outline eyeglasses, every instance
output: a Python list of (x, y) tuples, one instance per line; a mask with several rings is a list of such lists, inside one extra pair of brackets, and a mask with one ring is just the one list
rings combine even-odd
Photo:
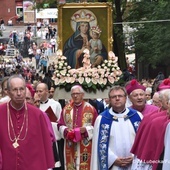
[(72, 93), (71, 96), (77, 96), (83, 93)]
[(113, 95), (115, 96), (110, 96), (111, 99), (122, 98), (126, 96), (124, 95)]

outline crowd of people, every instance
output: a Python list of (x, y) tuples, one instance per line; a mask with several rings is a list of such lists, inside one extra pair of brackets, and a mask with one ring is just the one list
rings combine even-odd
[[(27, 81), (33, 84), (36, 84), (37, 82), (41, 82), (45, 81), (43, 79), (47, 80), (47, 76), (50, 82), (52, 82), (51, 78), (55, 69), (55, 65), (53, 61), (50, 61), (51, 56), (54, 56), (56, 52), (57, 47), (56, 36), (56, 31), (57, 31), (54, 27), (54, 26), (49, 25), (45, 27), (42, 26), (37, 28), (36, 37), (37, 35), (37, 40), (36, 42), (34, 32), (34, 28), (29, 22), (25, 30), (19, 32), (15, 27), (10, 33), (9, 36), (9, 41), (6, 45), (6, 43), (1, 43), (0, 46), (0, 56), (1, 54), (0, 63), (0, 82), (3, 78), (4, 77), (9, 76), (15, 74), (19, 74), (23, 76), (26, 80)], [(8, 49), (15, 49), (15, 54), (12, 56), (8, 56)], [(26, 48), (26, 56), (21, 55)], [(46, 30), (45, 33), (46, 36), (42, 36), (44, 35), (44, 30)], [(21, 44), (24, 43), (24, 46)]]
[(0, 114), (0, 149), (1, 153), (0, 160), (1, 164), (0, 169), (4, 170), (9, 169), (32, 169), (45, 170), (49, 169), (60, 170), (82, 170), (86, 169), (91, 170), (155, 170), (166, 170), (170, 169), (169, 140), (169, 126), (170, 94), (170, 78), (162, 79), (157, 83), (157, 87), (153, 89), (154, 82), (149, 82), (145, 80), (140, 82), (135, 79), (129, 81), (123, 86), (114, 86), (110, 88), (107, 99), (91, 99), (84, 99), (85, 92), (80, 85), (74, 85), (71, 89), (71, 93), (70, 100), (56, 100), (54, 96), (55, 86), (46, 82), (40, 81), (35, 86), (20, 74), (16, 73), (3, 78), (1, 85), (2, 91), (0, 102), (0, 110), (2, 110), (2, 114)]

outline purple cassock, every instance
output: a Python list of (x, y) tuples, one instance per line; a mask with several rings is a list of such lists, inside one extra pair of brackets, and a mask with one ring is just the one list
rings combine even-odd
[[(54, 167), (54, 158), (52, 148), (52, 143), (46, 121), (42, 112), (37, 108), (27, 103), (23, 108), (19, 110), (15, 110), (10, 104), (5, 103), (5, 104), (0, 105), (0, 147), (2, 154), (2, 170), (17, 170), (46, 170), (50, 168)], [(15, 138), (19, 138), (16, 142)], [(26, 108), (27, 105), (27, 110)]]

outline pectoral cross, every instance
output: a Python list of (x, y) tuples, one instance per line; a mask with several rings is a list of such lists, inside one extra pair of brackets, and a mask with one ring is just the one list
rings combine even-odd
[(16, 141), (12, 144), (14, 148), (17, 148), (19, 145), (17, 141), (17, 139), (14, 140)]

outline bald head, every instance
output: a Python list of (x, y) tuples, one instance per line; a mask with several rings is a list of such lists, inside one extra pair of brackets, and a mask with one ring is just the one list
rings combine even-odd
[(48, 90), (48, 87), (46, 83), (40, 83), (36, 86), (39, 87), (40, 87), (44, 89), (44, 90)]
[(40, 101), (43, 102), (47, 100), (49, 95), (48, 87), (47, 84), (43, 83), (39, 83), (36, 88), (36, 92), (40, 98)]

